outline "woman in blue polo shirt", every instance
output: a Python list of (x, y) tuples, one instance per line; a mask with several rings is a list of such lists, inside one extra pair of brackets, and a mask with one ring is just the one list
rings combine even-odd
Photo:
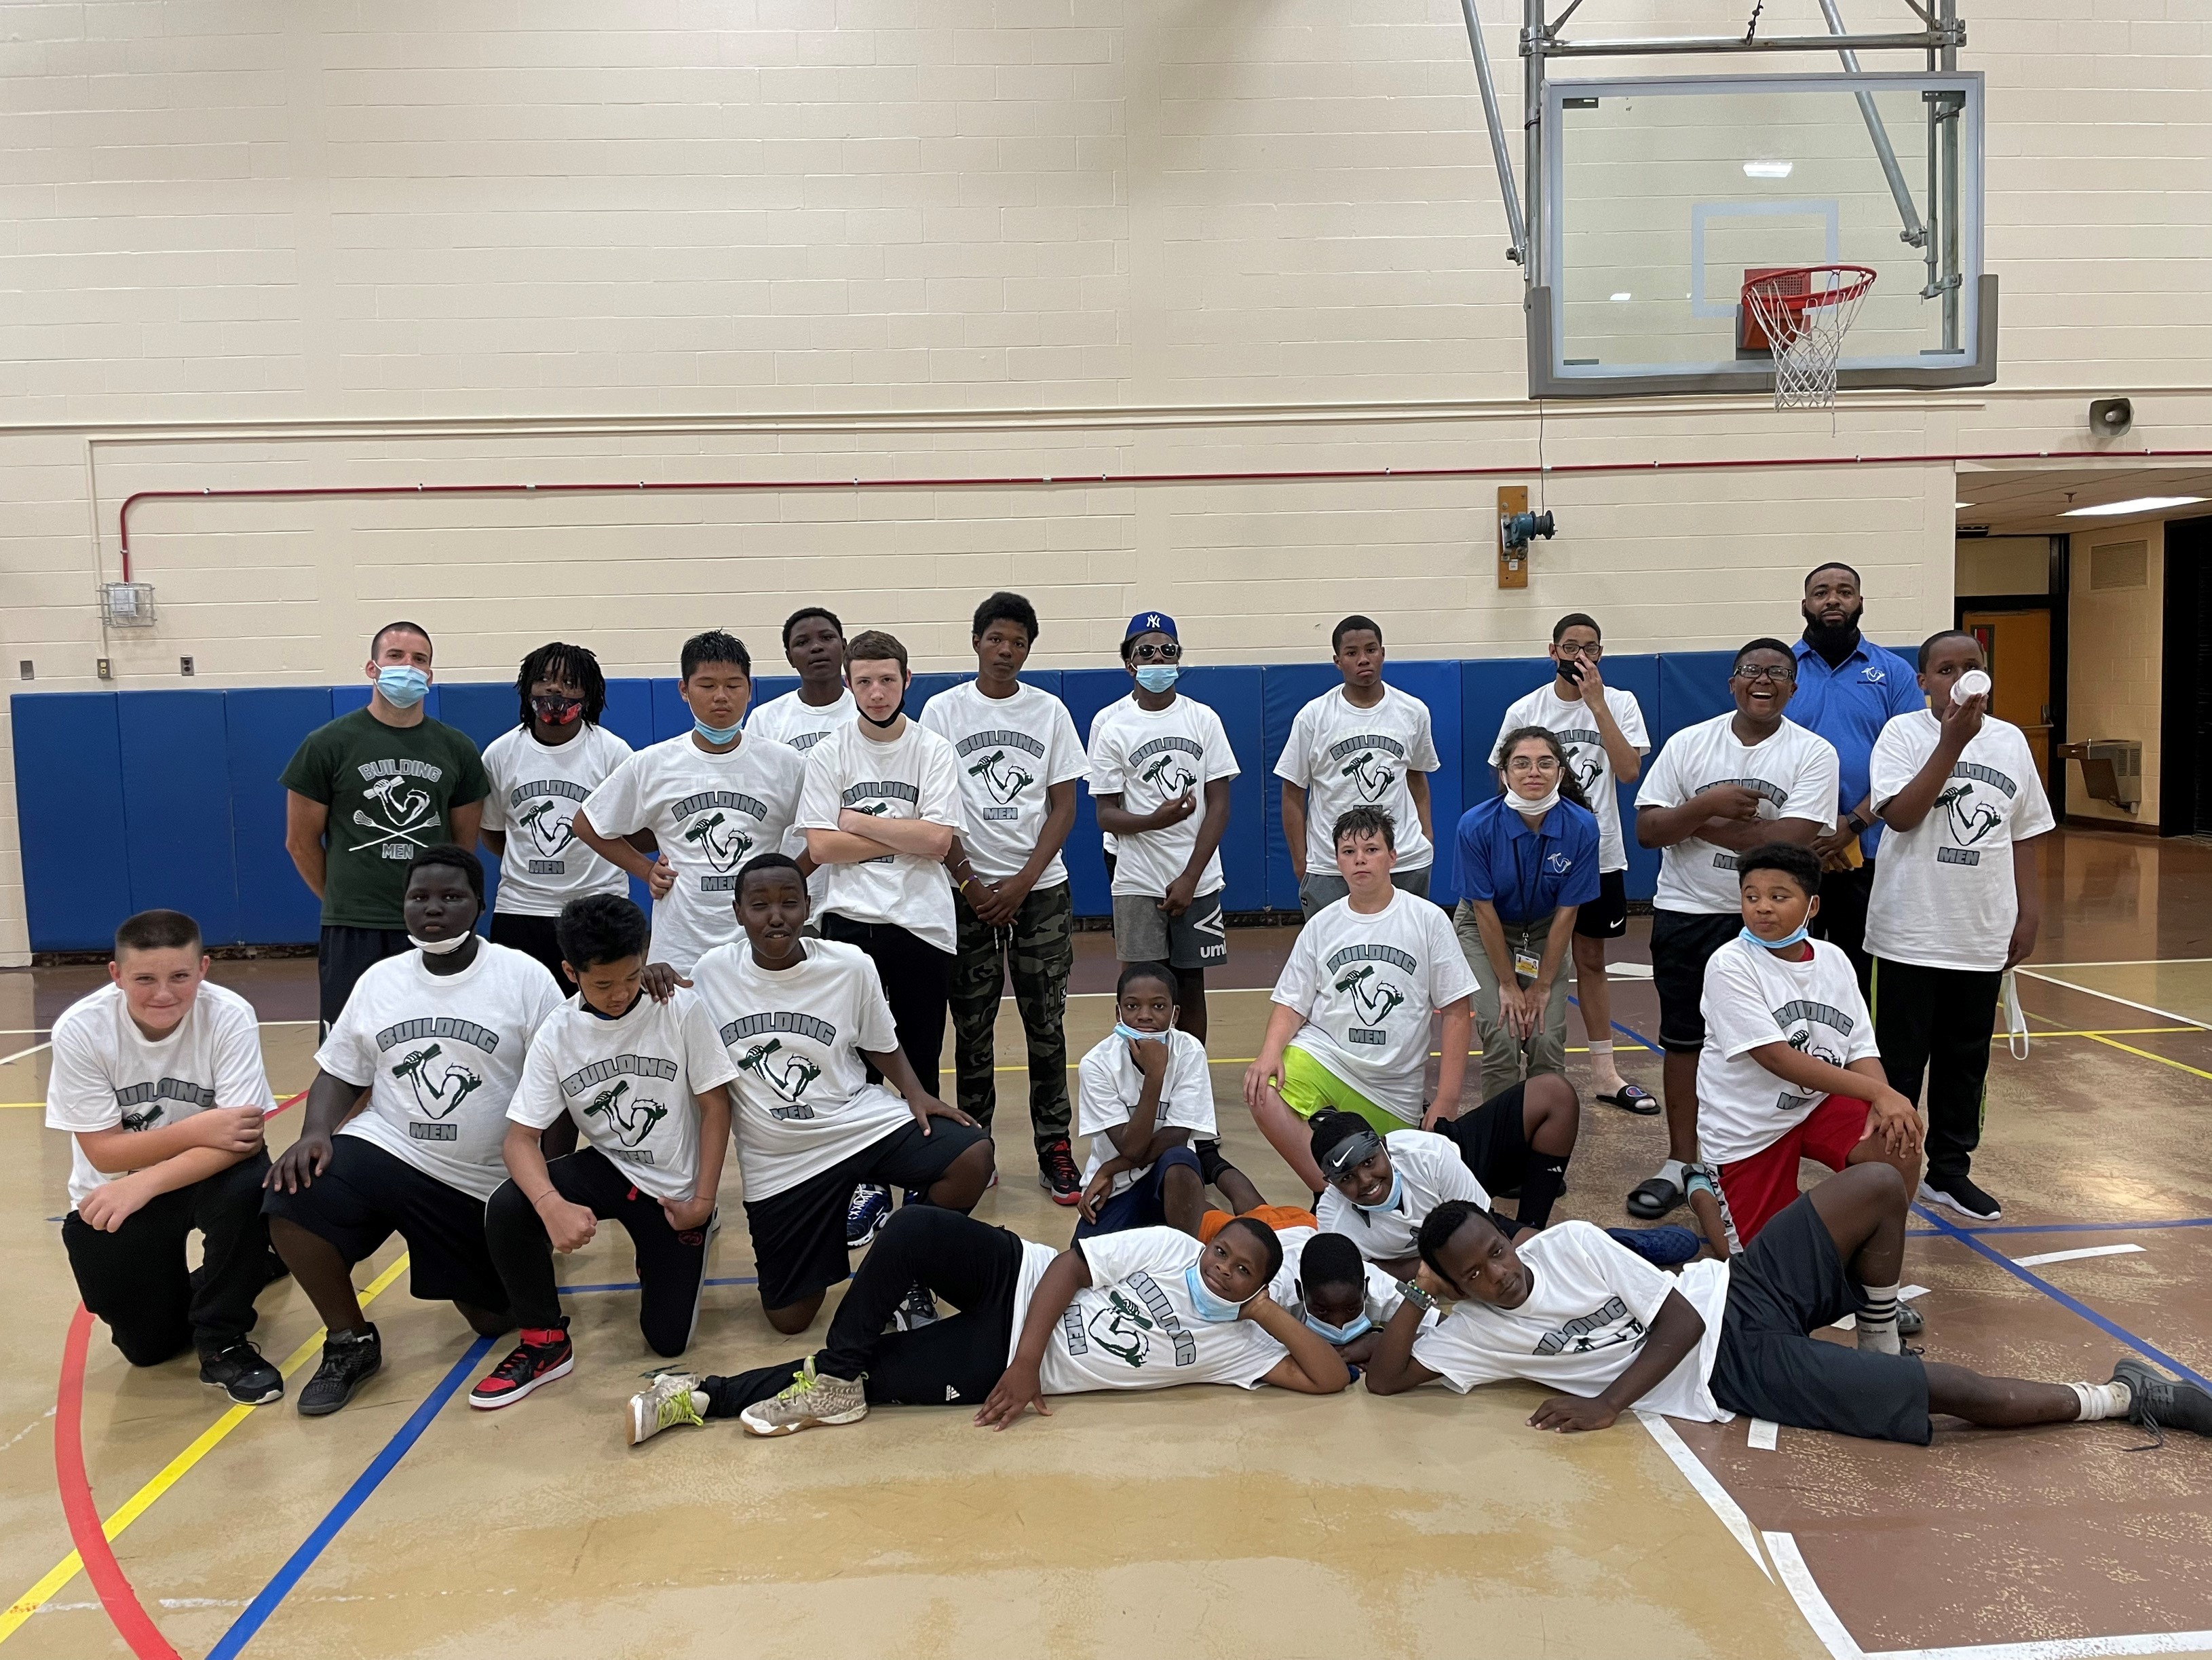
[(1464, 814), (1456, 832), (1462, 900), (1455, 915), (1455, 932), (1479, 983), (1473, 1004), (1482, 1055), (1483, 1096), (1490, 1098), (1529, 1075), (1565, 1073), (1568, 960), (1577, 908), (1599, 897), (1599, 826), (1557, 737), (1542, 727), (1528, 726), (1507, 733), (1501, 745), (1504, 791)]

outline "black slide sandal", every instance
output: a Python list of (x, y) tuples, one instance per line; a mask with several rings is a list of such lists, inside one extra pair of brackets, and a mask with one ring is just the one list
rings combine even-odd
[(1600, 1103), (1619, 1108), (1638, 1116), (1656, 1116), (1662, 1109), (1658, 1098), (1633, 1083), (1625, 1083), (1620, 1091), (1611, 1093), (1599, 1093), (1593, 1098)]
[(1625, 1207), (1630, 1215), (1644, 1220), (1655, 1220), (1668, 1214), (1684, 1202), (1685, 1195), (1681, 1187), (1662, 1177), (1656, 1176), (1638, 1184), (1626, 1198)]

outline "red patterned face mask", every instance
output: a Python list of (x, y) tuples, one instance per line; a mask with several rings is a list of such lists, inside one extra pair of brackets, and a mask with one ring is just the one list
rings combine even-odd
[(535, 695), (530, 699), (532, 709), (538, 720), (550, 727), (565, 727), (574, 723), (580, 716), (583, 707), (582, 700), (550, 693)]

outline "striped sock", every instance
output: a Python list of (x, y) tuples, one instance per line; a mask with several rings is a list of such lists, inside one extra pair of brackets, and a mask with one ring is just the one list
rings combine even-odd
[(1901, 1353), (1901, 1343), (1898, 1331), (1899, 1284), (1882, 1286), (1863, 1286), (1863, 1302), (1856, 1316), (1857, 1347), (1862, 1350), (1892, 1354)]

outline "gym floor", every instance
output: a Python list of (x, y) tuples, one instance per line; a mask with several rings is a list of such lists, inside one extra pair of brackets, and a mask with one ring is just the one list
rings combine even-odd
[[(2126, 1423), (2002, 1434), (1945, 1427), (1925, 1452), (1759, 1425), (1636, 1423), (1565, 1440), (1525, 1428), (1534, 1388), (1319, 1400), (1206, 1388), (1071, 1398), (997, 1436), (957, 1412), (886, 1409), (855, 1429), (758, 1443), (726, 1422), (625, 1447), (619, 1409), (653, 1363), (636, 1331), (627, 1248), (615, 1228), (563, 1265), (580, 1355), (576, 1374), (509, 1411), (477, 1414), (456, 1396), (499, 1355), (445, 1305), (410, 1301), (396, 1243), (359, 1270), (385, 1339), (386, 1369), (342, 1414), (311, 1423), (284, 1404), (227, 1410), (187, 1360), (134, 1372), (95, 1327), (71, 1341), (76, 1298), (58, 1238), (69, 1153), (40, 1115), (51, 1020), (101, 973), (79, 967), (0, 974), (0, 1225), (18, 1300), (0, 1341), (0, 1566), (21, 1596), (0, 1620), (8, 1657), (194, 1655), (675, 1657), (729, 1651), (986, 1656), (1468, 1654), (1954, 1657), (1965, 1660), (2212, 1652), (2212, 1445), (2182, 1434), (2153, 1452)], [(2069, 830), (2047, 843), (2043, 945), (2021, 981), (2033, 1052), (1995, 1058), (1979, 1177), (2007, 1207), (1990, 1228), (1917, 1212), (1906, 1278), (1923, 1287), (1928, 1355), (2019, 1376), (2101, 1380), (2124, 1350), (2197, 1377), (2212, 1371), (2212, 847)], [(1251, 1128), (1239, 1094), (1289, 930), (1238, 931), (1212, 1001), (1216, 1091), (1229, 1152), (1273, 1198), (1296, 1202), (1298, 1187)], [(732, 1163), (712, 1288), (687, 1368), (731, 1371), (804, 1351), (760, 1317)], [(1663, 1156), (1662, 1124), (1589, 1104), (1563, 1212), (1617, 1225), (1622, 1195)], [(313, 963), (219, 963), (215, 976), (254, 1000), (280, 1099), (312, 1076)], [(978, 1214), (1056, 1244), (1073, 1224), (1036, 1187), (1026, 1148), (1020, 1031), (1009, 1006), (1000, 1025), (1001, 1183)], [(289, 1280), (264, 1294), (258, 1338), (297, 1391), (320, 1338), (314, 1314)], [(1084, 934), (1068, 1028), (1078, 1056), (1110, 1025), (1111, 942)], [(1656, 1005), (1648, 980), (1615, 982), (1624, 1071), (1656, 1091)], [(79, 1571), (93, 1517), (105, 1517), (117, 1566)], [(1641, 920), (1617, 957), (1648, 962)], [(277, 1145), (296, 1133), (296, 1108), (271, 1124)]]

